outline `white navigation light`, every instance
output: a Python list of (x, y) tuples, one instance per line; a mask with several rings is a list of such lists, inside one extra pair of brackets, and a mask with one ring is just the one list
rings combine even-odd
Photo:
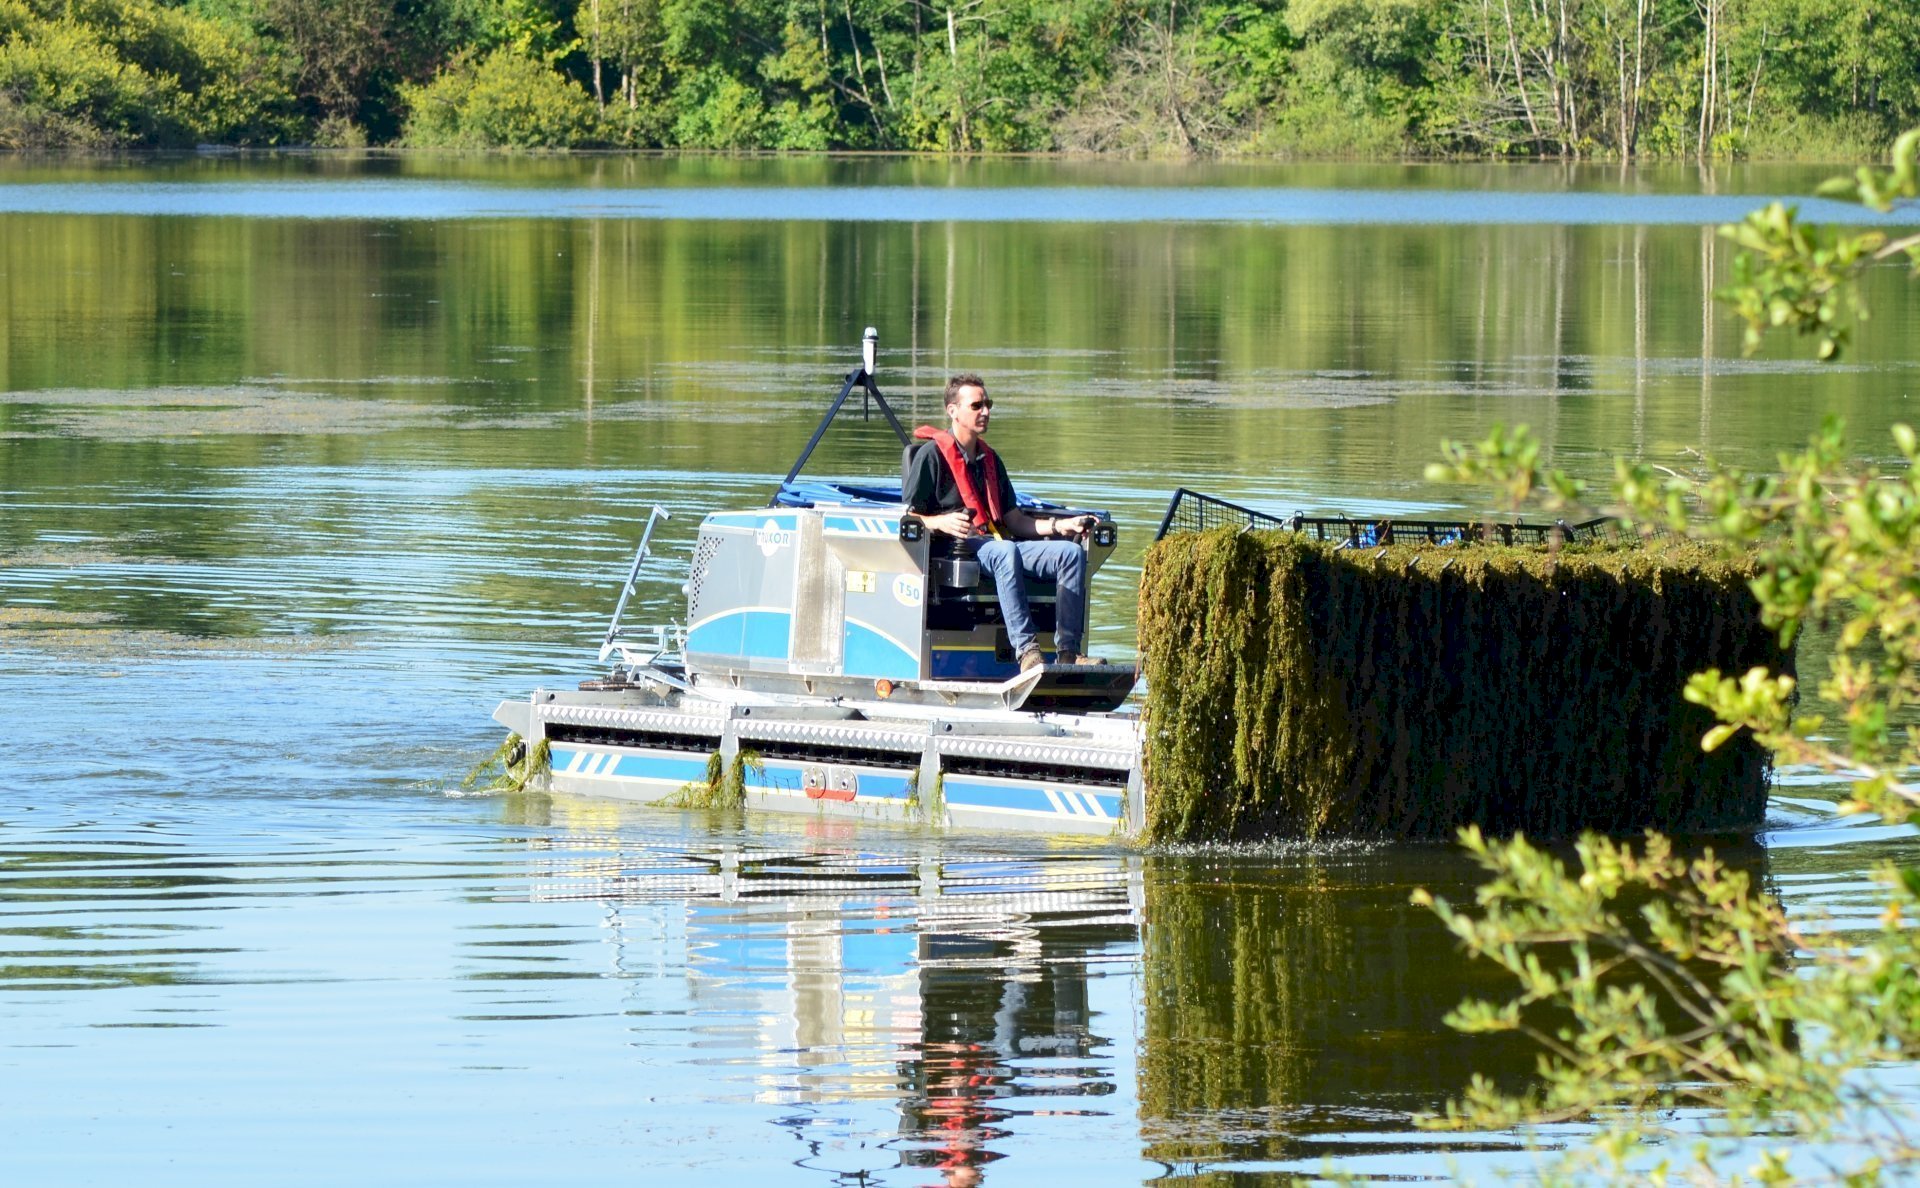
[(862, 344), (863, 364), (866, 375), (871, 376), (875, 373), (877, 347), (877, 328), (869, 326), (865, 330)]

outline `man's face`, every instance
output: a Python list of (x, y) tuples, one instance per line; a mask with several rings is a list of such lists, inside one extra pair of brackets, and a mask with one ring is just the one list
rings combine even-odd
[(969, 386), (959, 390), (954, 403), (947, 406), (950, 417), (956, 427), (964, 427), (977, 436), (987, 432), (991, 414), (992, 400), (981, 387)]

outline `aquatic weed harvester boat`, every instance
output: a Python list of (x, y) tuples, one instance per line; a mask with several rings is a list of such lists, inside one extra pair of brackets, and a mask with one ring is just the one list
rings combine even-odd
[[(632, 630), (622, 620), (664, 509), (650, 516), (599, 653), (610, 675), (498, 705), (493, 717), (523, 739), (527, 769), (544, 753), (550, 787), (560, 791), (687, 807), (730, 804), (771, 811), (1036, 832), (1134, 836), (1146, 825), (1141, 718), (1122, 708), (1138, 678), (1134, 664), (1047, 665), (1022, 671), (1010, 648), (995, 586), (959, 543), (933, 532), (903, 504), (898, 482), (801, 480), (799, 473), (856, 388), (909, 450), (913, 443), (874, 381), (875, 332), (868, 329), (862, 356), (766, 507), (712, 512), (701, 525), (685, 584), (687, 627)], [(1272, 515), (1180, 487), (1156, 535), (1231, 527), (1295, 532), (1346, 550), (1420, 544), (1440, 549), (1472, 543), (1537, 544), (1604, 538), (1608, 521), (1543, 524)], [(1113, 553), (1118, 531), (1106, 513), (1094, 512), (1098, 524), (1082, 541), (1090, 577)], [(1050, 653), (1056, 596), (1050, 583), (1028, 583), (1029, 599), (1043, 650)], [(1051, 516), (1080, 512), (1020, 495), (1021, 507)]]
[[(493, 716), (535, 751), (547, 751), (551, 789), (684, 807), (724, 800), (761, 810), (1049, 833), (1132, 835), (1144, 821), (1139, 718), (1119, 710), (1138, 678), (1132, 664), (1055, 665), (1021, 671), (1009, 647), (992, 579), (950, 539), (931, 532), (903, 503), (899, 483), (802, 480), (799, 473), (855, 389), (884, 416), (905, 450), (914, 445), (873, 378), (877, 335), (869, 328), (862, 355), (767, 507), (712, 512), (702, 521), (686, 583), (687, 627), (633, 630), (621, 621), (665, 510), (652, 510), (599, 654), (612, 673), (571, 690), (536, 690), (527, 700), (501, 702)], [(1099, 524), (1084, 539), (1089, 577), (1112, 555), (1117, 532), (1107, 514), (1095, 512)], [(1053, 587), (1035, 582), (1028, 591), (1043, 650), (1052, 654)], [(1022, 508), (1055, 515), (1073, 510), (1020, 495)]]

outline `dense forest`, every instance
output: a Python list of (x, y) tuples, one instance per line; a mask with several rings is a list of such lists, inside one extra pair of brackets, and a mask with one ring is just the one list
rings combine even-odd
[(1459, 154), (1622, 158), (1704, 156), (1825, 157), (1874, 153), (1894, 131), (1920, 121), (1920, 0), (1230, 0), (1183, 4), (1168, 0), (231, 0), (0, 0), (0, 149), (281, 145), (1109, 152), (1143, 156)]

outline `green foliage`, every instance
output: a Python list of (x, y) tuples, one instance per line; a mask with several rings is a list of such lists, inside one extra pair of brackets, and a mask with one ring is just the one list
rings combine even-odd
[[(1430, 905), (1468, 953), (1501, 966), (1518, 984), (1513, 998), (1463, 1003), (1447, 1021), (1468, 1034), (1520, 1033), (1540, 1049), (1537, 1085), (1519, 1094), (1505, 1093), (1480, 1077), (1432, 1126), (1478, 1130), (1602, 1115), (1611, 1120), (1604, 1138), (1571, 1156), (1564, 1173), (1647, 1174), (1644, 1147), (1681, 1138), (1667, 1125), (1675, 1110), (1713, 1110), (1709, 1138), (1761, 1137), (1781, 1149), (1799, 1139), (1840, 1140), (1863, 1159), (1854, 1173), (1835, 1173), (1835, 1181), (1867, 1185), (1916, 1167), (1920, 1151), (1882, 1123), (1889, 1103), (1862, 1071), (1896, 1056), (1911, 1056), (1920, 1042), (1920, 936), (1908, 918), (1920, 906), (1908, 881), (1888, 876), (1889, 910), (1866, 938), (1809, 933), (1790, 921), (1777, 902), (1707, 855), (1686, 862), (1657, 834), (1640, 851), (1593, 836), (1580, 840), (1578, 872), (1519, 838), (1496, 843), (1469, 829), (1462, 841), (1493, 878), (1478, 890), (1472, 914), (1420, 891), (1414, 901)], [(1735, 1147), (1712, 1141), (1692, 1149), (1693, 1172), (1712, 1177)]]
[(1622, 497), (1644, 517), (1673, 517), (1678, 504), (1697, 506), (1703, 531), (1727, 543), (1757, 545), (1760, 570), (1751, 585), (1768, 623), (1786, 641), (1814, 622), (1837, 628), (1827, 675), (1816, 691), (1826, 713), (1789, 716), (1779, 682), (1705, 674), (1690, 693), (1732, 729), (1748, 729), (1784, 760), (1852, 774), (1860, 804), (1904, 815), (1920, 802), (1920, 787), (1904, 774), (1920, 767), (1920, 738), (1895, 726), (1920, 699), (1920, 468), (1920, 439), (1910, 427), (1896, 424), (1892, 437), (1903, 464), (1891, 473), (1848, 459), (1841, 423), (1830, 417), (1806, 451), (1781, 457), (1778, 473), (1754, 474), (1721, 467), (1702, 482), (1659, 475), (1644, 466), (1622, 465), (1618, 485)]
[(24, 149), (186, 145), (209, 141), (244, 144), (276, 143), (293, 128), (292, 99), (271, 52), (248, 33), (183, 10), (137, 0), (110, 4), (100, 0), (34, 5), (11, 0), (0, 9), (0, 148)]
[(1223, 531), (1171, 536), (1150, 549), (1141, 588), (1139, 632), (1147, 689), (1148, 834), (1159, 840), (1284, 835), (1443, 838), (1465, 823), (1565, 837), (1583, 829), (1752, 827), (1761, 818), (1767, 787), (1767, 754), (1748, 738), (1708, 755), (1696, 745), (1713, 718), (1680, 697), (1690, 675), (1710, 665), (1791, 669), (1792, 660), (1762, 625), (1749, 585), (1752, 561), (1701, 547), (1526, 547), (1397, 545), (1379, 550), (1343, 551), (1296, 534)]
[(284, 46), (292, 66), (293, 89), (315, 120), (331, 118), (361, 124), (384, 119), (396, 79), (402, 45), (393, 0), (266, 0), (264, 19), (273, 36)]
[(688, 83), (681, 97), (684, 104), (673, 125), (674, 139), (682, 145), (721, 149), (751, 149), (761, 144), (766, 134), (767, 114), (759, 92), (741, 80), (716, 68), (696, 74)]
[(784, 149), (822, 150), (833, 147), (836, 113), (827, 92), (828, 59), (818, 39), (798, 23), (790, 21), (785, 27), (782, 53), (769, 56), (762, 62), (759, 73), (771, 83), (787, 83), (792, 94), (778, 99), (766, 117), (769, 146)]
[(476, 61), (457, 61), (426, 86), (402, 86), (401, 94), (410, 112), (402, 137), (412, 147), (455, 148), (571, 148), (594, 140), (597, 119), (591, 99), (574, 83), (516, 49), (503, 47)]
[[(1829, 417), (1804, 451), (1780, 456), (1777, 471), (1758, 473), (1719, 465), (1695, 477), (1621, 459), (1611, 491), (1616, 513), (1648, 529), (1692, 537), (1752, 570), (1746, 583), (1765, 625), (1788, 648), (1811, 622), (1836, 627), (1827, 676), (1816, 689), (1821, 712), (1802, 705), (1796, 715), (1797, 676), (1787, 667), (1732, 665), (1743, 674), (1729, 677), (1720, 662), (1698, 673), (1686, 686), (1686, 699), (1713, 712), (1720, 722), (1702, 740), (1710, 751), (1743, 729), (1783, 761), (1853, 774), (1859, 804), (1902, 816), (1920, 802), (1920, 786), (1900, 773), (1920, 769), (1920, 738), (1894, 726), (1920, 699), (1920, 468), (1920, 433), (1896, 424), (1893, 443), (1903, 464), (1893, 472), (1849, 460), (1842, 422)], [(1537, 491), (1550, 512), (1584, 492), (1566, 476), (1540, 467), (1538, 443), (1524, 427), (1498, 428), (1478, 447), (1445, 446), (1447, 461), (1428, 469), (1429, 477), (1493, 486), (1506, 494), (1511, 508)], [(1845, 739), (1835, 738), (1829, 713), (1837, 717)]]
[[(1861, 5), (1848, 0), (1568, 0), (1554, 4), (1475, 0), (1214, 0), (1185, 6), (1087, 0), (972, 0), (941, 6), (858, 0), (808, 7), (772, 0), (163, 0), (10, 0), (0, 7), (0, 43), (14, 59), (0, 82), (0, 132), (10, 144), (280, 143), (303, 135), (341, 145), (426, 135), (410, 112), (422, 89), (494, 59), (537, 63), (591, 96), (601, 115), (592, 138), (631, 147), (1013, 151), (1060, 149), (1152, 155), (1481, 153), (1630, 156), (1832, 151), (1879, 139), (1920, 117), (1920, 4)], [(434, 136), (462, 144), (522, 144), (526, 121), (506, 115), (511, 133), (448, 132), (436, 115)], [(518, 73), (541, 90), (520, 107), (550, 109), (556, 92), (543, 78)]]
[[(1851, 232), (1800, 223), (1796, 208), (1773, 202), (1738, 224), (1723, 226), (1719, 232), (1746, 250), (1734, 261), (1734, 283), (1716, 295), (1734, 306), (1746, 321), (1745, 344), (1749, 352), (1758, 348), (1768, 330), (1785, 327), (1817, 338), (1820, 359), (1837, 358), (1850, 332), (1843, 315), (1865, 316), (1854, 282), (1865, 268), (1904, 254), (1920, 275), (1920, 234), (1892, 241), (1881, 231)], [(1834, 178), (1820, 188), (1823, 194), (1852, 199), (1884, 211), (1920, 198), (1920, 127), (1899, 136), (1892, 149), (1890, 169), (1883, 171), (1863, 166), (1851, 177)]]

